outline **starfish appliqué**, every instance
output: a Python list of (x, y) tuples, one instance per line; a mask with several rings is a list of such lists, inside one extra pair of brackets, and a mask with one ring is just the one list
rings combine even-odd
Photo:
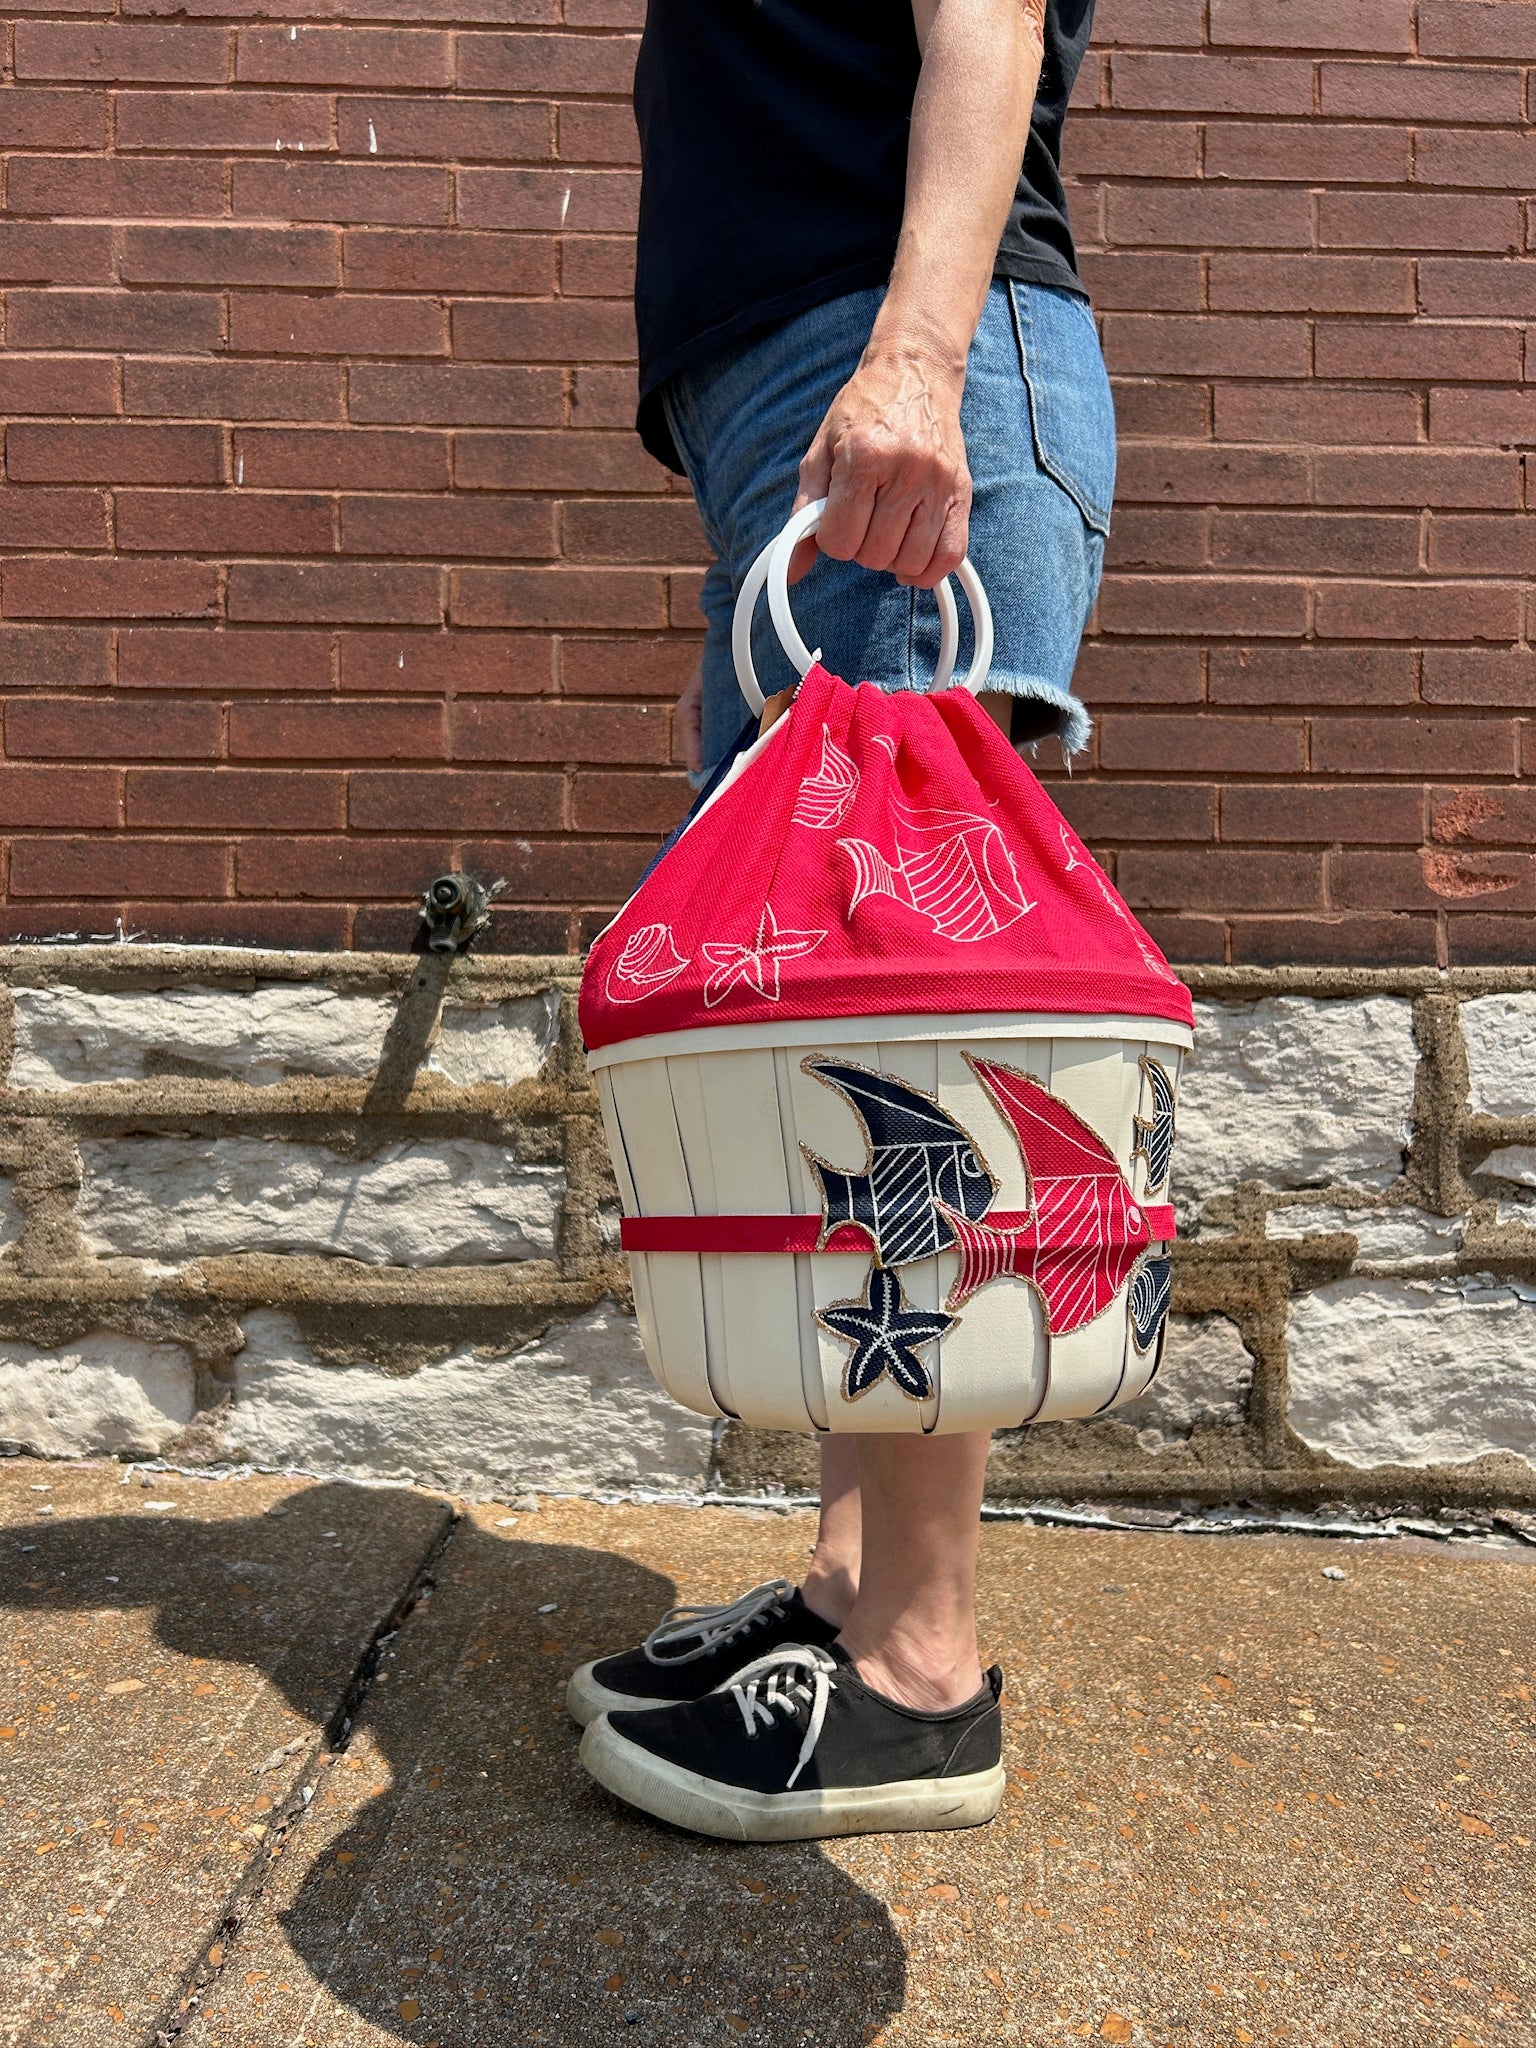
[(715, 1007), (739, 982), (745, 981), (761, 998), (777, 1002), (780, 998), (780, 962), (804, 956), (816, 948), (827, 935), (827, 931), (780, 930), (771, 906), (765, 901), (754, 945), (708, 942), (701, 947), (702, 956), (713, 969), (704, 986), (705, 1005)]
[(872, 1265), (862, 1300), (834, 1303), (816, 1312), (818, 1321), (852, 1348), (845, 1374), (844, 1397), (854, 1402), (889, 1372), (902, 1394), (919, 1401), (932, 1397), (932, 1379), (915, 1355), (917, 1349), (943, 1335), (959, 1319), (941, 1312), (925, 1312), (909, 1307), (895, 1272)]

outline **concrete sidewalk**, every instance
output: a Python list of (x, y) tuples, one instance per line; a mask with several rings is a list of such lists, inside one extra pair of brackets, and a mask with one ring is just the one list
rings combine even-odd
[(0, 1606), (7, 1611), (0, 1702), (0, 2039), (32, 2048), (177, 2041), (187, 2048), (346, 2048), (406, 2041), (446, 2048), (708, 2048), (708, 2044), (1041, 2043), (1086, 2039), (1193, 2048), (1289, 2042), (1301, 2048), (1528, 2048), (1536, 2041), (1531, 1712), (1536, 1553), (1282, 1537), (1128, 1535), (989, 1524), (983, 1535), (984, 1641), (1007, 1668), (1009, 1795), (998, 1823), (967, 1835), (760, 1848), (694, 1841), (620, 1809), (583, 1777), (560, 1702), (571, 1663), (641, 1633), (672, 1598), (712, 1599), (803, 1563), (809, 1519), (741, 1511), (547, 1504), (538, 1512), (452, 1508), (429, 1495), (268, 1478), (219, 1481), (13, 1461), (0, 1468)]

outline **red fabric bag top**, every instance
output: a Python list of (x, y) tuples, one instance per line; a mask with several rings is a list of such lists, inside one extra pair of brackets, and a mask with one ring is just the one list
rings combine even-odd
[(589, 1049), (647, 1035), (743, 1023), (910, 1014), (1047, 1013), (1149, 1016), (1192, 1025), (1191, 997), (1043, 789), (968, 690), (887, 693), (870, 684), (852, 688), (816, 663), (807, 674), (791, 709), (740, 763), (593, 945), (583, 977), (579, 1019)]

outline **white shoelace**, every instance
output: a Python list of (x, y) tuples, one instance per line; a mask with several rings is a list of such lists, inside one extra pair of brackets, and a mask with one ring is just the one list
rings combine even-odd
[[(782, 1615), (795, 1589), (784, 1578), (761, 1584), (733, 1602), (722, 1606), (678, 1606), (667, 1612), (642, 1644), (646, 1658), (655, 1665), (684, 1664), (704, 1657), (769, 1614)], [(695, 1646), (685, 1649), (680, 1646), (691, 1641)]]
[(748, 1738), (755, 1737), (760, 1726), (772, 1726), (779, 1711), (792, 1716), (801, 1702), (810, 1702), (808, 1723), (794, 1769), (786, 1781), (785, 1790), (791, 1789), (817, 1746), (830, 1694), (835, 1688), (836, 1662), (826, 1650), (806, 1645), (784, 1645), (749, 1663), (716, 1691), (729, 1690), (741, 1711)]

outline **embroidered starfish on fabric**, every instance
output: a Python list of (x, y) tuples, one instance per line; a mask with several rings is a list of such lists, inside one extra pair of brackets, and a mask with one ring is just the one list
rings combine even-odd
[(779, 930), (772, 907), (765, 901), (754, 946), (712, 941), (701, 946), (702, 956), (714, 970), (704, 985), (705, 1005), (715, 1007), (739, 982), (745, 981), (762, 999), (780, 1001), (780, 962), (804, 956), (816, 948), (827, 935), (826, 930)]
[(959, 1319), (941, 1312), (925, 1312), (909, 1307), (895, 1273), (882, 1267), (871, 1267), (863, 1300), (834, 1303), (816, 1312), (818, 1321), (853, 1348), (844, 1377), (844, 1397), (854, 1402), (888, 1372), (903, 1395), (919, 1401), (932, 1397), (932, 1377), (915, 1356), (916, 1350), (945, 1334)]

